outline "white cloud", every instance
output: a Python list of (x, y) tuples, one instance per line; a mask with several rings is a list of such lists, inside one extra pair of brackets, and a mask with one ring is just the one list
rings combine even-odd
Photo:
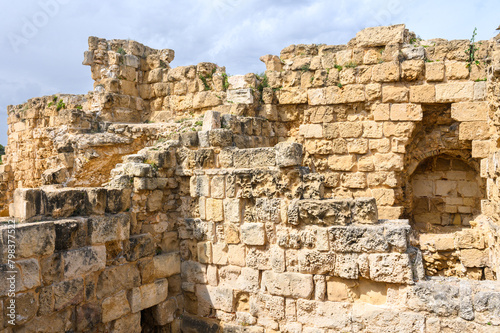
[[(155, 0), (144, 2), (133, 0), (124, 0), (117, 2), (62, 0), (25, 0), (21, 2), (5, 2), (0, 15), (0, 30), (4, 33), (0, 41), (0, 135), (0, 143), (6, 144), (6, 115), (5, 108), (7, 104), (20, 103), (31, 97), (59, 92), (72, 93), (86, 93), (92, 86), (89, 68), (81, 65), (83, 52), (87, 49), (87, 39), (90, 35), (107, 38), (130, 38), (156, 48), (173, 48), (176, 52), (176, 58), (172, 65), (185, 65), (208, 61), (227, 67), (228, 72), (232, 74), (264, 71), (264, 66), (258, 59), (263, 54), (278, 54), (282, 48), (294, 43), (313, 43), (344, 44), (354, 37), (356, 32), (367, 26), (406, 23), (408, 28), (425, 38), (468, 39), (477, 25), (479, 39), (488, 39), (496, 34), (494, 30), (498, 25), (497, 6), (494, 0), (470, 1), (463, 5), (456, 1), (380, 0), (341, 1), (325, 0), (195, 0), (173, 1)], [(23, 41), (16, 53), (8, 38), (17, 35), (23, 37), (23, 31), (30, 22), (39, 25), (33, 35)], [(47, 6), (56, 2), (60, 5), (57, 9), (45, 10)], [(43, 22), (41, 13), (46, 13), (49, 21)]]

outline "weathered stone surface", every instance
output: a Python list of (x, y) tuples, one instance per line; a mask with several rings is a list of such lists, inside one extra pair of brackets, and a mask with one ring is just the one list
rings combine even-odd
[(92, 244), (104, 243), (110, 241), (123, 240), (127, 240), (130, 235), (130, 216), (127, 214), (116, 214), (118, 215), (113, 215), (101, 217), (91, 217), (89, 221), (89, 232)]
[(351, 325), (351, 315), (350, 317), (351, 306), (345, 303), (335, 302), (321, 302), (299, 299), (297, 302), (297, 320), (303, 324), (318, 327), (332, 329), (340, 331), (346, 331), (350, 329)]
[(125, 289), (116, 294), (103, 300), (102, 307), (102, 321), (105, 323), (119, 318), (130, 312), (131, 310), (129, 303), (127, 299), (127, 295)]
[(388, 254), (370, 254), (368, 257), (370, 273), (370, 279), (381, 282), (410, 284), (413, 283), (413, 278), (409, 256), (406, 254), (401, 254), (392, 253)]
[(302, 145), (295, 143), (288, 143), (284, 142), (279, 144), (275, 146), (276, 154), (276, 163), (278, 167), (300, 166), (302, 163)]
[(380, 46), (389, 44), (402, 43), (404, 42), (405, 32), (405, 25), (403, 24), (381, 27), (365, 28), (356, 34), (356, 42), (358, 47), (369, 47)]
[(263, 245), (266, 243), (265, 232), (263, 223), (245, 223), (241, 225), (241, 235), (243, 243), (250, 245)]
[(135, 313), (144, 309), (149, 308), (162, 302), (167, 298), (168, 294), (168, 279), (158, 279), (154, 283), (142, 285), (129, 291), (127, 296), (130, 306), (131, 312)]
[(67, 251), (62, 253), (62, 257), (64, 265), (64, 278), (75, 278), (86, 274), (104, 269), (106, 265), (106, 246), (94, 246), (92, 247), (87, 247), (79, 249)]
[(269, 271), (264, 271), (262, 278), (262, 285), (273, 295), (297, 298), (303, 298), (308, 299), (312, 294), (314, 288), (312, 275), (293, 273), (276, 273)]

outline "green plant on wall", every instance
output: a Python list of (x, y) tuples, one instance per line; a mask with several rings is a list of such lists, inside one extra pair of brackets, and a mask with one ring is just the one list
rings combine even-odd
[(469, 46), (465, 51), (466, 54), (468, 58), (467, 61), (467, 68), (468, 68), (470, 72), (472, 68), (472, 65), (479, 65), (480, 63), (478, 59), (477, 61), (477, 51), (479, 50), (478, 45), (481, 45), (481, 42), (477, 43), (475, 40), (477, 33), (477, 27), (475, 27), (472, 36), (470, 40)]

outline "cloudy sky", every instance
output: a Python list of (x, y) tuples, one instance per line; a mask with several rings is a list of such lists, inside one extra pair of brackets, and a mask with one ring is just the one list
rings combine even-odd
[(9, 1), (3, 0), (0, 18), (0, 144), (7, 144), (7, 105), (22, 103), (29, 98), (57, 93), (85, 93), (93, 88), (89, 67), (81, 65), (88, 36), (136, 40), (153, 48), (171, 48), (177, 52), (172, 66), (195, 64), (205, 61), (213, 62), (226, 67), (229, 74), (240, 74), (265, 71), (265, 66), (258, 59), (265, 54), (279, 54), (281, 49), (291, 44), (306, 43), (345, 44), (361, 29), (370, 26), (404, 23), (421, 38), (469, 39), (476, 26), (479, 39), (489, 39), (497, 34), (496, 29), (500, 23), (498, 0), (436, 1), (414, 0), (194, 0), (171, 1), (159, 0), (142, 1), (124, 0), (118, 1), (88, 0), (37, 0)]

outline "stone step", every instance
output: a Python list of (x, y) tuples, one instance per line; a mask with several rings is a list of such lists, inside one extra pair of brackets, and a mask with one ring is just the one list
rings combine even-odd
[(44, 187), (35, 189), (16, 189), (14, 193), (14, 201), (10, 208), (10, 215), (20, 222), (30, 222), (40, 220), (47, 217), (56, 218), (63, 218), (73, 216), (79, 216), (102, 215), (106, 213), (117, 213), (127, 211), (130, 206), (130, 190), (99, 188), (67, 188)]

